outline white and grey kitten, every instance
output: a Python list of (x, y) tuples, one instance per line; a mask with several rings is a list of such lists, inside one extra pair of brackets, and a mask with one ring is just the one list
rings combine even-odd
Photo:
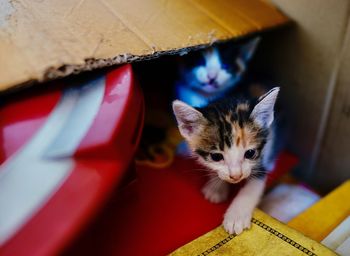
[(176, 93), (176, 98), (194, 107), (204, 107), (214, 100), (221, 98), (229, 91), (233, 89), (240, 81), (247, 68), (248, 64), (254, 53), (261, 38), (257, 37), (242, 43), (218, 45), (201, 51), (194, 52), (182, 57), (180, 63), (180, 69), (181, 73), (180, 78), (175, 87)]
[(198, 156), (199, 162), (215, 174), (204, 187), (202, 191), (206, 199), (214, 203), (225, 201), (229, 195), (229, 186), (242, 181), (246, 181), (230, 205), (225, 214), (223, 224), (225, 230), (231, 234), (239, 234), (250, 226), (253, 211), (259, 202), (264, 190), (266, 181), (266, 173), (272, 168), (271, 158), (273, 139), (272, 125), (274, 118), (274, 107), (280, 88), (275, 87), (257, 100), (244, 100), (227, 99), (218, 101), (202, 108), (194, 108), (179, 100), (173, 101), (173, 110), (177, 120), (180, 132), (189, 145), (194, 155)]

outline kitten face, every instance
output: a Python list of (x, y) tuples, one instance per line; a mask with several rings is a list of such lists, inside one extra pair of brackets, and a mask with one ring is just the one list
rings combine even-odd
[(274, 88), (266, 94), (261, 97), (256, 105), (249, 104), (249, 101), (236, 101), (232, 100), (215, 103), (203, 108), (195, 109), (184, 103), (179, 101), (173, 102), (173, 109), (176, 116), (181, 134), (187, 141), (194, 154), (198, 156), (199, 161), (217, 174), (219, 178), (231, 183), (237, 183), (253, 175), (259, 177), (262, 173), (262, 158), (263, 150), (268, 138), (270, 125), (273, 121), (273, 109), (278, 94), (279, 88)]
[(209, 93), (219, 91), (236, 82), (238, 78), (244, 71), (244, 67), (242, 66), (236, 71), (238, 72), (233, 72), (223, 65), (222, 61), (219, 54), (218, 49), (212, 48), (203, 52), (204, 64), (193, 68), (192, 72), (195, 79), (198, 83), (196, 84), (192, 83), (192, 85), (200, 86), (201, 90)]
[(193, 88), (197, 89), (206, 93), (210, 93), (223, 91), (237, 83), (240, 79), (246, 68), (248, 62), (252, 56), (256, 48), (260, 38), (256, 38), (245, 44), (234, 47), (233, 45), (210, 48), (199, 53), (193, 54), (189, 57), (185, 65), (183, 77), (185, 78), (186, 84)]

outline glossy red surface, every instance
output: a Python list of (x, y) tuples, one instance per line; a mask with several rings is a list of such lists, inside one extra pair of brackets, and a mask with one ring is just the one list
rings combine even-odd
[[(200, 191), (206, 180), (205, 175), (199, 171), (200, 168), (193, 159), (188, 159), (177, 157), (169, 168), (157, 169), (144, 166), (137, 166), (137, 180), (124, 189), (120, 193), (116, 193), (99, 217), (71, 248), (66, 251), (66, 255), (130, 255), (134, 256), (143, 255), (152, 256), (165, 255), (203, 234), (220, 225), (222, 221), (222, 217), (229, 203), (213, 204), (204, 199)], [(297, 164), (297, 158), (287, 153), (281, 153), (272, 177), (276, 179), (287, 172)]]
[(55, 106), (61, 96), (61, 91), (55, 90), (48, 93), (40, 93), (33, 95), (30, 97), (22, 97), (17, 100), (12, 100), (0, 108), (0, 129), (1, 133), (0, 140), (0, 163), (4, 162), (4, 161), (16, 152), (21, 146), (25, 144), (45, 121), (48, 115)]
[[(103, 205), (106, 200), (115, 187), (117, 187), (128, 168), (135, 152), (142, 129), (144, 108), (142, 95), (139, 88), (134, 82), (132, 70), (130, 65), (126, 65), (109, 72), (106, 76), (106, 87), (102, 104), (88, 132), (81, 142), (75, 154), (73, 171), (68, 178), (60, 187), (56, 193), (45, 204), (17, 233), (0, 248), (0, 255), (56, 255), (74, 238)], [(19, 136), (20, 142), (15, 142), (8, 137), (2, 139), (11, 145), (10, 150), (2, 144), (3, 158), (7, 157), (24, 145), (43, 123), (59, 99), (61, 92), (49, 92), (47, 94), (11, 102), (0, 110), (9, 117), (1, 125), (2, 130), (11, 128), (16, 122), (24, 125), (20, 128), (28, 131), (25, 136)], [(9, 132), (18, 135), (18, 130)], [(128, 116), (129, 111), (134, 114)]]
[(134, 152), (139, 140), (142, 131), (143, 115), (143, 101), (139, 87), (136, 86), (130, 65), (126, 65), (111, 72), (106, 75), (106, 85), (113, 85), (106, 87), (104, 99), (100, 107), (100, 114), (96, 116), (95, 120), (85, 137), (82, 141), (76, 154), (79, 157), (98, 157), (104, 159), (108, 158), (114, 161), (123, 161), (130, 158), (130, 149)]

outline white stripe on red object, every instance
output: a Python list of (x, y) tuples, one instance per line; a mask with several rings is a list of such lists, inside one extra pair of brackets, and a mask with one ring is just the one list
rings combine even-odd
[[(73, 154), (92, 123), (98, 111), (103, 98), (105, 85), (104, 78), (99, 78), (79, 88), (69, 89), (65, 92), (45, 123), (27, 144), (22, 147), (18, 152), (4, 162), (0, 167), (0, 246), (8, 240), (43, 206), (60, 187), (72, 172), (74, 165), (74, 161), (70, 158), (50, 159), (44, 156), (69, 156)], [(58, 146), (58, 150), (53, 149)]]
[(76, 103), (69, 116), (67, 121), (48, 148), (45, 154), (45, 157), (51, 157), (56, 158), (73, 156), (80, 143), (90, 128), (98, 112), (104, 96), (105, 88), (105, 79), (103, 76), (89, 82), (79, 90), (79, 99)]

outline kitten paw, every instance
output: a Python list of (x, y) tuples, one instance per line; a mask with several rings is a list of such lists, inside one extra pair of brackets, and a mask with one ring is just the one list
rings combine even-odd
[(222, 181), (217, 181), (219, 182), (209, 182), (203, 187), (202, 192), (205, 198), (212, 203), (220, 203), (226, 201), (229, 195), (229, 185), (226, 183)]
[(225, 230), (229, 233), (238, 235), (242, 233), (245, 229), (249, 229), (251, 225), (252, 213), (252, 211), (250, 210), (245, 209), (244, 206), (237, 205), (237, 206), (233, 205), (233, 207), (229, 208), (225, 214), (223, 224)]

